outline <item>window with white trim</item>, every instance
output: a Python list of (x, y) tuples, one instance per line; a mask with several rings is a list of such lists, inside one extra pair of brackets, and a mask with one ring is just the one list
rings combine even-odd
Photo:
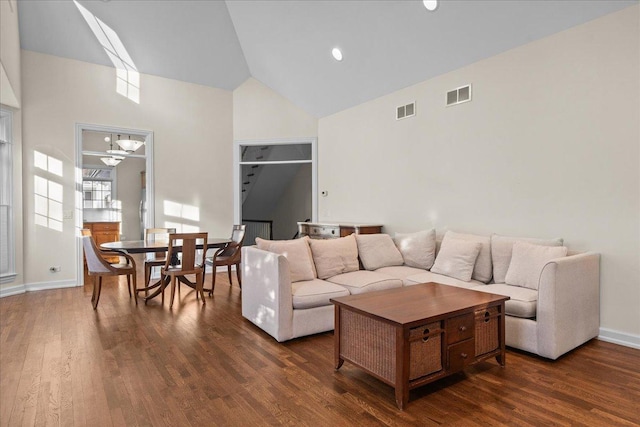
[(8, 283), (13, 281), (15, 277), (15, 241), (13, 221), (12, 174), (13, 167), (12, 146), (12, 134), (11, 130), (12, 116), (10, 110), (0, 109), (0, 283)]

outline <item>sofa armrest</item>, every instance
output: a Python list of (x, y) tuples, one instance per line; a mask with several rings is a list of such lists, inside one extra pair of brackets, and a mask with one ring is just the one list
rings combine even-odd
[(556, 359), (561, 355), (598, 335), (600, 322), (600, 255), (595, 253), (583, 253), (553, 260), (546, 264), (541, 273), (539, 284), (538, 295), (537, 318), (538, 327), (537, 334), (539, 354), (550, 359)]
[(289, 265), (287, 260), (284, 256), (252, 247), (242, 247), (242, 315), (256, 325), (272, 336), (278, 341), (284, 341), (292, 338), (293, 332), (293, 310), (292, 291)]

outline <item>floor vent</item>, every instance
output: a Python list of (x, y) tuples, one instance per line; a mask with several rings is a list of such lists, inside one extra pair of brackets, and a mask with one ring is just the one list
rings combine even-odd
[(415, 116), (416, 112), (415, 106), (415, 102), (412, 103), (397, 107), (396, 112), (396, 120), (398, 120), (410, 117)]
[(466, 102), (471, 101), (471, 84), (464, 86), (447, 92), (446, 103), (447, 106), (455, 105)]

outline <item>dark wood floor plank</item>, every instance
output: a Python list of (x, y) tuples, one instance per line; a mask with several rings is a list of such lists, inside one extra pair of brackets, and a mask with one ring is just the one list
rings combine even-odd
[(123, 279), (106, 279), (97, 311), (90, 306), (91, 286), (29, 293), (0, 299), (0, 426), (28, 425), (103, 426), (119, 425), (234, 426), (290, 425), (405, 426), (475, 425), (532, 426), (548, 425), (569, 426), (640, 426), (637, 403), (640, 398), (640, 351), (594, 340), (553, 362), (508, 348), (507, 366), (503, 368), (493, 361), (483, 362), (457, 374), (411, 392), (409, 404), (404, 412), (396, 408), (393, 388), (347, 363), (337, 372), (333, 367), (333, 334), (328, 332), (279, 344), (240, 315), (240, 291), (236, 283), (230, 288), (225, 274), (218, 275), (215, 295), (203, 307), (192, 290), (182, 287), (172, 310), (158, 300), (134, 305)]

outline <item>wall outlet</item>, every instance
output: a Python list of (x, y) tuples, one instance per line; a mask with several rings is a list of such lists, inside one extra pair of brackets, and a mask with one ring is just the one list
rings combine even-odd
[(59, 266), (54, 266), (50, 267), (49, 271), (52, 273), (56, 273), (61, 271), (61, 267)]
[(66, 210), (64, 211), (63, 212), (63, 219), (73, 219), (73, 210)]

